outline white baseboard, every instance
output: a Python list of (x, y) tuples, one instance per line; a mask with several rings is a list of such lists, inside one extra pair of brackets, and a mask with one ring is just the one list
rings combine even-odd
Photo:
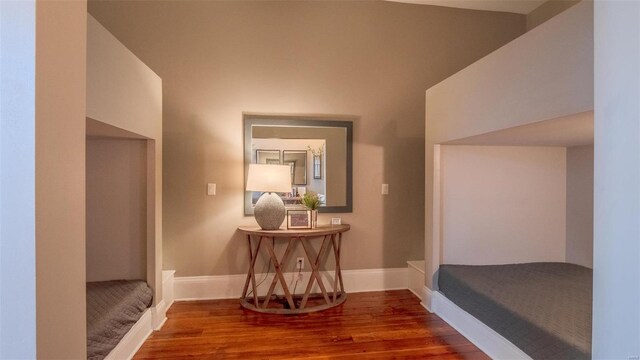
[(162, 326), (163, 326), (167, 319), (166, 315), (167, 311), (174, 302), (174, 278), (175, 270), (168, 270), (166, 271), (162, 271), (163, 280), (162, 283), (162, 289), (163, 297), (161, 301), (155, 305), (152, 312), (153, 318), (153, 330), (160, 330)]
[(142, 316), (127, 333), (114, 349), (105, 357), (105, 360), (116, 360), (131, 359), (142, 345), (147, 338), (153, 331), (153, 324), (152, 313), (154, 308), (149, 308), (144, 312)]
[(433, 312), (431, 309), (431, 290), (425, 286), (425, 261), (407, 261), (408, 269), (408, 287), (411, 292), (417, 297), (421, 300), (421, 304), (429, 313)]
[(175, 270), (163, 270), (162, 272), (163, 280), (162, 284), (163, 284), (163, 299), (167, 304), (167, 308), (170, 307), (174, 300), (174, 284)]
[(346, 292), (360, 292), (375, 291), (392, 290), (407, 289), (407, 268), (389, 268), (387, 269), (373, 269), (351, 270), (342, 270), (342, 272)]
[(432, 306), (434, 312), (485, 353), (493, 359), (506, 359), (510, 360), (521, 359), (525, 359), (532, 360), (529, 356), (512, 343), (480, 321), (453, 303), (438, 291), (431, 292)]
[(421, 300), (422, 298), (421, 304), (428, 312), (432, 313), (434, 312), (433, 310), (432, 301), (433, 294), (432, 290), (427, 287), (428, 286), (423, 286)]
[[(191, 277), (175, 277), (174, 282), (174, 296), (176, 300), (195, 300), (240, 298), (242, 293), (246, 278), (246, 274), (240, 275), (203, 276)], [(342, 273), (345, 290), (350, 293), (357, 292), (403, 289), (407, 289), (407, 268), (391, 268), (385, 269), (343, 270)], [(257, 281), (261, 283), (257, 291), (259, 296), (265, 295), (275, 274), (256, 274)], [(327, 291), (333, 291), (333, 272), (320, 272)], [(297, 294), (303, 293), (311, 272), (303, 272), (303, 281), (298, 283), (296, 290)], [(290, 285), (294, 283), (298, 273), (285, 273), (285, 278)], [(282, 294), (279, 284), (276, 288), (276, 294)], [(317, 283), (312, 291), (318, 293)], [(289, 289), (293, 291), (293, 284)]]
[(424, 261), (407, 261), (408, 289), (417, 297), (422, 300), (423, 299), (422, 290), (425, 283)]
[(168, 308), (167, 304), (163, 299), (155, 306), (151, 308), (152, 312), (152, 320), (153, 330), (160, 330), (160, 329), (167, 319), (166, 314)]

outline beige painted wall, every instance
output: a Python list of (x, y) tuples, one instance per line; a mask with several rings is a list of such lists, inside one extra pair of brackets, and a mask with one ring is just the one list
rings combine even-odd
[[(244, 239), (235, 232), (239, 224), (255, 224), (253, 217), (243, 217), (243, 112), (293, 114), (351, 115), (358, 118), (354, 125), (354, 213), (338, 215), (353, 226), (343, 245), (343, 268), (348, 269), (406, 267), (405, 260), (423, 258), (424, 218), (424, 90), (525, 32), (525, 16), (519, 15), (375, 1), (336, 2), (330, 1), (306, 2), (273, 1), (262, 2), (124, 1), (114, 2), (96, 1), (89, 4), (89, 11), (131, 50), (163, 78), (164, 86), (164, 201), (165, 269), (177, 269), (177, 276), (232, 274), (245, 273), (247, 266), (247, 251)], [(218, 196), (207, 196), (204, 190), (206, 182), (218, 183)], [(390, 196), (379, 195), (381, 183), (390, 183)], [(320, 223), (327, 223), (332, 214), (320, 216)]]
[(145, 140), (88, 138), (86, 145), (86, 208), (87, 224), (86, 257), (87, 281), (98, 281), (122, 279), (146, 279), (147, 263), (146, 231), (147, 223), (146, 203), (147, 145)]
[[(549, 0), (538, 7), (526, 15), (527, 32), (548, 20), (576, 4), (582, 0)], [(589, 1), (591, 0), (584, 0)]]
[[(425, 185), (425, 254), (427, 273), (433, 274), (439, 265), (434, 260), (433, 243), (434, 179), (434, 144), (472, 136), (526, 124), (592, 110), (593, 104), (593, 2), (581, 2), (484, 58), (428, 90), (426, 94)], [(427, 287), (432, 285), (432, 277), (426, 276)]]
[(146, 205), (147, 223), (146, 236), (147, 252), (147, 269), (146, 280), (154, 291), (154, 305), (162, 300), (162, 205), (163, 201), (162, 186), (162, 150), (163, 146), (162, 125), (162, 80), (92, 17), (88, 15), (87, 28), (87, 103), (86, 117), (147, 138), (146, 143), (147, 164)]
[(566, 162), (566, 149), (562, 147), (460, 146), (441, 146), (441, 168), (443, 221), (442, 242), (442, 262), (448, 264), (463, 264), (480, 265), (565, 260)]
[(594, 145), (567, 148), (567, 197), (566, 256), (568, 262), (577, 264), (592, 268), (593, 264), (593, 212), (594, 172)]
[(85, 144), (86, 44), (86, 1), (37, 1), (36, 6), (36, 181), (36, 293), (37, 359), (86, 359), (85, 264)]

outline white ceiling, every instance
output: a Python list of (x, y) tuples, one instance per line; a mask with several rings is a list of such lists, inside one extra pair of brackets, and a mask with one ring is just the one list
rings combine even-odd
[(594, 122), (593, 111), (585, 112), (506, 129), (442, 143), (445, 145), (489, 145), (512, 146), (561, 146), (565, 147), (578, 146), (593, 144), (594, 138)]
[(494, 11), (527, 14), (547, 1), (545, 0), (388, 0), (388, 1), (408, 3), (416, 4), (431, 5), (468, 9)]

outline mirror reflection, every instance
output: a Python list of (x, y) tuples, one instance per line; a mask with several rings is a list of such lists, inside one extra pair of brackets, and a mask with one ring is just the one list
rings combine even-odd
[[(290, 192), (279, 194), (288, 208), (300, 207), (300, 197), (308, 192), (317, 194), (322, 201), (321, 212), (351, 212), (351, 167), (352, 151), (351, 147), (352, 131), (352, 122), (310, 119), (302, 118), (249, 116), (245, 114), (245, 178), (249, 163), (290, 165), (291, 171), (291, 180), (292, 188)], [(254, 206), (261, 194), (257, 192), (245, 192), (245, 214), (252, 214)]]
[(272, 150), (256, 149), (256, 160), (252, 163), (265, 164), (281, 164), (280, 155), (280, 150)]
[[(290, 165), (291, 169), (292, 179), (292, 185), (307, 185), (307, 150), (283, 150), (283, 165)], [(321, 190), (324, 194), (324, 185), (322, 188), (316, 190)]]

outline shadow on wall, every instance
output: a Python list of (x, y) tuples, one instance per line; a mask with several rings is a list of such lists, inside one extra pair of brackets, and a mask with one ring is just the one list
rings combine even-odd
[[(401, 137), (398, 132), (397, 120), (392, 120), (385, 128), (382, 133), (386, 135), (381, 139), (384, 151), (384, 164), (402, 164), (399, 171), (391, 171), (383, 168), (384, 183), (389, 184), (389, 195), (383, 195), (384, 221), (383, 241), (384, 253), (392, 256), (385, 256), (383, 267), (406, 267), (406, 260), (422, 260), (424, 256), (424, 165), (424, 137)], [(402, 259), (401, 263), (390, 261), (394, 259)]]
[[(382, 158), (382, 182), (377, 184), (377, 194), (381, 194), (381, 184), (389, 184), (389, 195), (382, 195), (383, 225), (382, 233), (383, 259), (382, 264), (384, 268), (406, 267), (406, 260), (421, 260), (424, 256), (424, 166), (424, 137), (402, 137), (399, 133), (397, 120), (392, 120), (381, 129), (380, 136), (376, 139), (383, 149)], [(402, 164), (391, 172), (389, 164)], [(421, 229), (417, 233), (415, 229)]]
[[(172, 206), (165, 206), (163, 215), (165, 219), (171, 219), (164, 228), (165, 247), (163, 269), (177, 269), (176, 264), (190, 263), (198, 268), (191, 267), (187, 273), (176, 273), (177, 277), (211, 273), (214, 264), (222, 262), (229, 270), (229, 274), (246, 272), (247, 262), (247, 249), (238, 246), (241, 239), (236, 239), (235, 228), (222, 228), (215, 226), (230, 218), (237, 218), (243, 214), (243, 151), (232, 151), (242, 145), (229, 140), (236, 138), (241, 143), (241, 128), (234, 129), (239, 135), (235, 137), (222, 137), (223, 132), (212, 132), (211, 122), (197, 116), (181, 122), (189, 127), (178, 129), (164, 129), (164, 157), (165, 169), (171, 169), (170, 173), (165, 171), (163, 175), (163, 190), (165, 202)], [(208, 197), (206, 190), (206, 182), (217, 183), (217, 195)], [(204, 238), (209, 240), (196, 244), (191, 242), (199, 238)], [(228, 252), (227, 246), (235, 247), (232, 252)], [(199, 251), (193, 251), (194, 246), (198, 247)], [(181, 115), (171, 115), (175, 118)]]

